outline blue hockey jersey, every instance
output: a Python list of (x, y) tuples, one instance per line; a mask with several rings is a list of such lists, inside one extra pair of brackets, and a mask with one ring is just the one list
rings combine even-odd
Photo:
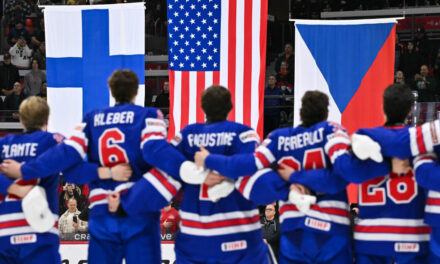
[[(89, 112), (85, 117), (82, 123), (76, 127), (75, 131), (69, 139), (34, 160), (23, 165), (21, 169), (24, 180), (31, 175), (39, 175), (43, 176), (58, 171), (64, 171), (81, 162), (86, 156), (90, 162), (103, 166), (110, 167), (122, 163), (130, 163), (133, 173), (129, 181), (125, 183), (118, 182), (111, 180), (96, 180), (90, 183), (90, 216), (101, 215), (111, 215), (107, 208), (107, 197), (112, 192), (126, 192), (134, 183), (140, 179), (145, 172), (151, 169), (153, 165), (163, 169), (174, 177), (178, 178), (180, 165), (186, 159), (167, 142), (166, 137), (167, 133), (162, 114), (159, 110), (152, 108), (146, 108), (127, 103)], [(159, 214), (155, 213), (153, 218), (157, 219)]]
[[(282, 232), (289, 232), (299, 228), (323, 233), (349, 236), (350, 226), (347, 197), (345, 189), (347, 182), (336, 174), (332, 174), (324, 168), (332, 169), (332, 160), (346, 153), (349, 147), (349, 139), (343, 128), (337, 124), (324, 121), (307, 128), (303, 127), (277, 129), (269, 135), (253, 154), (245, 154), (228, 157), (212, 154), (207, 157), (205, 164), (208, 168), (219, 171), (223, 175), (234, 178), (240, 175), (252, 174), (275, 163), (282, 164), (292, 167), (297, 171), (291, 177), (292, 182), (304, 184), (316, 192), (317, 202), (306, 214), (299, 212), (295, 205), (284, 201), (280, 201), (280, 219)], [(262, 188), (258, 179), (263, 179), (269, 175), (273, 177), (279, 177), (275, 172), (264, 170), (249, 178), (253, 179), (242, 183), (244, 196), (252, 199), (265, 194), (253, 192), (253, 188)], [(323, 170), (310, 171), (313, 175), (301, 173), (313, 169), (321, 169)]]
[[(176, 238), (175, 247), (179, 254), (196, 257), (203, 260), (213, 258), (225, 260), (235, 252), (239, 253), (247, 249), (255, 249), (264, 247), (257, 204), (246, 199), (236, 190), (226, 197), (216, 202), (210, 201), (207, 193), (208, 187), (204, 185), (196, 185), (181, 183), (184, 195), (182, 201), (180, 214), (181, 218), (180, 231)], [(259, 142), (259, 137), (253, 130), (246, 126), (228, 121), (224, 121), (208, 124), (194, 124), (186, 127), (170, 142), (189, 160), (193, 160), (195, 152), (199, 150), (200, 146), (204, 146), (211, 152), (226, 155), (230, 155), (242, 153), (252, 153)], [(155, 174), (146, 178), (121, 197), (121, 201), (125, 210), (129, 215), (143, 207), (151, 210), (152, 204), (144, 205), (146, 192), (151, 190), (152, 185), (157, 185), (158, 193), (162, 193), (162, 202), (159, 206), (164, 206), (172, 199), (165, 182), (157, 179), (162, 176)], [(287, 197), (288, 185), (277, 176), (280, 191), (273, 191), (279, 195)], [(239, 186), (243, 177), (239, 177), (236, 185)], [(179, 186), (173, 183), (174, 188)], [(273, 200), (265, 202), (270, 204)]]
[[(390, 173), (381, 177), (370, 179), (359, 185), (359, 219), (356, 223), (354, 235), (355, 243), (355, 250), (360, 253), (387, 256), (396, 256), (400, 254), (426, 254), (428, 250), (428, 244), (430, 237), (430, 229), (424, 222), (424, 210), (426, 199), (425, 191), (417, 183), (415, 174), (411, 171), (404, 176)], [(422, 139), (422, 130), (420, 128), (398, 126), (400, 127), (378, 127), (371, 129), (361, 129), (359, 134), (366, 134), (378, 142), (381, 146), (383, 155), (387, 157), (398, 156), (403, 158), (410, 157), (414, 154), (424, 153), (428, 149), (426, 144), (422, 142), (417, 143), (417, 139)]]
[[(19, 245), (43, 245), (48, 244), (55, 245), (59, 243), (59, 234), (56, 225), (46, 233), (37, 233), (31, 228), (25, 219), (21, 206), (21, 199), (12, 195), (6, 193), (7, 188), (14, 182), (11, 180), (0, 174), (0, 250), (4, 250)], [(1, 160), (8, 159), (12, 159), (20, 162), (24, 162), (32, 160), (48, 149), (58, 144), (59, 135), (49, 133), (40, 131), (34, 131), (36, 132), (19, 135), (9, 135), (0, 139), (1, 156)], [(34, 179), (26, 180), (20, 179), (15, 181), (18, 185), (39, 185), (45, 190), (49, 207), (55, 220), (58, 221), (58, 194), (57, 192), (59, 180), (59, 175), (55, 174), (41, 179)]]

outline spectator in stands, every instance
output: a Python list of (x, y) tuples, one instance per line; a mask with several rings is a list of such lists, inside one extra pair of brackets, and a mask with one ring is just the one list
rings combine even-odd
[(68, 207), (68, 200), (72, 198), (76, 200), (79, 210), (83, 210), (84, 208), (82, 207), (85, 203), (83, 196), (81, 195), (81, 191), (79, 187), (75, 186), (74, 184), (66, 183), (64, 187), (64, 191), (61, 193), (59, 201), (59, 212), (61, 213), (66, 211)]
[[(159, 108), (169, 108), (170, 103), (169, 100), (169, 82), (167, 81), (163, 83), (163, 88), (162, 93), (157, 96), (154, 105), (154, 107)], [(169, 109), (161, 109), (161, 110), (166, 118), (170, 117), (169, 116)]]
[(288, 66), (286, 61), (282, 61), (281, 63), (280, 70), (277, 75), (276, 77), (278, 81), (277, 85), (283, 90), (284, 94), (289, 95), (293, 93), (293, 74), (288, 70)]
[(407, 79), (407, 83), (411, 83), (413, 79), (415, 74), (419, 72), (420, 68), (423, 63), (423, 59), (421, 55), (416, 52), (414, 46), (413, 41), (412, 43), (411, 41), (407, 43), (407, 52), (401, 56), (400, 61), (399, 70), (403, 71), (403, 72)]
[(28, 46), (26, 40), (22, 37), (20, 37), (16, 44), (12, 47), (9, 50), (10, 56), (11, 54), (12, 61), (11, 61), (13, 65), (20, 69), (28, 69), (30, 66), (30, 60), (32, 55), (32, 51)]
[(414, 42), (414, 45), (416, 49), (423, 58), (424, 62), (425, 63), (432, 60), (431, 59), (432, 47), (430, 40), (426, 37), (425, 33), (425, 29), (423, 27), (419, 27), (417, 30), (416, 34), (416, 38)]
[(24, 78), (24, 91), (27, 97), (28, 96), (37, 95), (41, 94), (42, 91), (41, 86), (42, 88), (42, 83), (46, 81), (46, 74), (42, 71), (39, 68), (38, 62), (35, 58), (32, 61), (32, 69)]
[(160, 3), (164, 1), (156, 1), (153, 8), (151, 13), (151, 17), (154, 28), (154, 34), (157, 35), (163, 35), (165, 32), (166, 27), (167, 23), (166, 6), (166, 2), (162, 3)]
[(435, 101), (438, 94), (437, 85), (435, 78), (430, 75), (429, 74), (429, 70), (427, 65), (422, 65), (420, 69), (420, 74), (416, 74), (415, 77), (415, 88), (418, 92), (418, 101), (421, 102), (430, 102)]
[(10, 25), (14, 25), (18, 22), (24, 22), (27, 16), (31, 15), (31, 5), (27, 2), (29, 1), (21, 0), (11, 0), (6, 3), (5, 10), (4, 12), (7, 17), (9, 24)]
[(395, 74), (394, 83), (405, 84), (405, 79), (404, 75), (402, 71), (397, 71)]
[(404, 44), (405, 43), (400, 42), (400, 38), (398, 34), (396, 34), (395, 54), (395, 71), (397, 71), (399, 66), (400, 61), (400, 57), (405, 53), (406, 48)]
[(161, 233), (175, 233), (178, 231), (179, 227), (180, 217), (178, 212), (173, 206), (172, 207), (173, 203), (172, 201), (170, 204), (161, 210), (160, 224), (161, 228)]
[[(265, 90), (264, 107), (264, 138), (268, 134), (275, 129), (279, 128), (280, 122), (280, 112), (281, 108), (278, 106), (282, 106), (284, 103), (284, 99), (279, 96), (283, 96), (283, 92), (280, 87), (276, 86), (277, 81), (275, 75), (270, 75), (268, 79), (268, 85)], [(270, 97), (278, 96), (278, 98), (267, 98)]]
[(41, 18), (39, 23), (39, 27), (36, 28), (33, 35), (31, 39), (32, 45), (37, 48), (39, 48), (41, 44), (41, 43), (45, 42), (45, 33), (44, 18)]
[(30, 37), (29, 33), (26, 28), (24, 28), (23, 22), (20, 21), (15, 24), (15, 27), (10, 30), (7, 40), (9, 45), (12, 46), (14, 46), (17, 42), (20, 37), (22, 37), (28, 42), (30, 41)]
[(293, 47), (291, 43), (286, 43), (285, 46), (284, 51), (285, 51), (283, 55), (277, 60), (275, 65), (275, 69), (277, 73), (280, 72), (281, 66), (281, 64), (284, 60), (287, 64), (289, 73), (293, 73), (294, 71), (294, 62)]
[(266, 205), (264, 215), (261, 219), (262, 228), (263, 234), (263, 238), (266, 243), (270, 245), (278, 260), (278, 253), (280, 245), (280, 238), (281, 236), (279, 219), (278, 219), (276, 210), (275, 203)]
[(86, 232), (88, 227), (88, 222), (86, 222), (80, 219), (79, 216), (82, 213), (78, 210), (77, 206), (77, 202), (75, 198), (70, 198), (68, 201), (68, 208), (61, 216), (59, 220), (59, 229), (60, 233), (67, 233)]
[(38, 96), (42, 97), (45, 100), (47, 100), (47, 83), (45, 80), (42, 84), (41, 88), (41, 92)]
[(12, 116), (13, 119), (17, 120), (19, 119), (18, 112), (19, 107), (21, 103), (26, 97), (23, 92), (23, 90), (20, 82), (15, 82), (14, 85), (13, 89), (13, 93), (9, 94), (5, 99), (5, 109), (11, 111), (13, 111)]
[(18, 70), (15, 66), (11, 64), (11, 57), (9, 53), (8, 53), (4, 55), (3, 60), (4, 58), (3, 64), (0, 68), (0, 87), (3, 95), (7, 96), (8, 95), (13, 93), (14, 91), (13, 92), (14, 83), (20, 81), (19, 71)]
[(45, 51), (46, 53), (45, 46), (45, 42), (40, 42), (39, 46), (34, 55), (33, 58), (34, 59), (38, 61), (39, 69), (46, 70), (46, 56)]

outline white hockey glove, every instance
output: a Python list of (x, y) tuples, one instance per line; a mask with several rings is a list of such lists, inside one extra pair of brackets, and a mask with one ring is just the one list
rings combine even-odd
[(180, 176), (181, 178), (185, 183), (198, 185), (203, 183), (206, 179), (208, 175), (209, 172), (210, 171), (202, 167), (198, 167), (194, 162), (188, 161), (186, 161), (181, 165), (180, 170)]
[(309, 195), (301, 194), (295, 190), (290, 190), (288, 198), (290, 202), (296, 206), (301, 213), (307, 213), (312, 205), (316, 203), (316, 197), (312, 195)]
[(224, 180), (224, 181), (218, 184), (212, 186), (208, 188), (208, 196), (211, 201), (216, 202), (222, 198), (229, 196), (234, 190), (235, 189), (235, 185), (233, 181), (231, 180)]
[(47, 232), (54, 226), (55, 222), (55, 217), (49, 208), (48, 204), (45, 190), (39, 186), (35, 186), (22, 200), (22, 209), (26, 220), (34, 231), (41, 233)]
[(353, 152), (359, 159), (364, 160), (371, 159), (376, 162), (381, 162), (383, 161), (383, 157), (381, 153), (381, 146), (376, 142), (369, 137), (365, 135), (353, 134), (351, 138), (352, 144), (352, 148)]

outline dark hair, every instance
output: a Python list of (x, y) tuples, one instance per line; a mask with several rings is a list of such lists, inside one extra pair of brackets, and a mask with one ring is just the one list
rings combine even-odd
[(131, 70), (117, 70), (113, 72), (108, 81), (108, 85), (111, 91), (112, 96), (115, 98), (116, 102), (131, 102), (134, 97), (136, 96), (138, 88), (139, 83), (137, 75)]
[(399, 123), (404, 123), (406, 118), (411, 110), (412, 106), (414, 102), (414, 96), (410, 89), (407, 85), (401, 84), (393, 84), (386, 88), (383, 94), (383, 109), (387, 119), (386, 125), (391, 125)]
[(302, 126), (309, 127), (319, 122), (327, 120), (328, 112), (329, 99), (327, 95), (319, 91), (307, 91), (302, 98), (302, 105), (300, 111), (302, 122)]
[(213, 85), (208, 88), (203, 92), (201, 100), (201, 106), (206, 115), (209, 122), (214, 122), (223, 121), (227, 119), (228, 114), (232, 108), (231, 95), (228, 89), (222, 86), (218, 85)]

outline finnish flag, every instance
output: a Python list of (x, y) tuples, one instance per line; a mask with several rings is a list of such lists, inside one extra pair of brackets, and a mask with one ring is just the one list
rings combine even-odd
[(143, 3), (83, 6), (46, 6), (44, 11), (46, 36), (47, 76), (47, 98), (51, 111), (49, 121), (49, 131), (56, 132), (69, 136), (75, 125), (81, 122), (83, 115), (92, 110), (115, 104), (107, 85), (107, 81), (112, 72), (117, 69), (132, 69), (138, 76), (140, 85), (136, 99), (136, 104), (144, 106), (145, 78), (145, 40), (144, 36), (145, 16)]

